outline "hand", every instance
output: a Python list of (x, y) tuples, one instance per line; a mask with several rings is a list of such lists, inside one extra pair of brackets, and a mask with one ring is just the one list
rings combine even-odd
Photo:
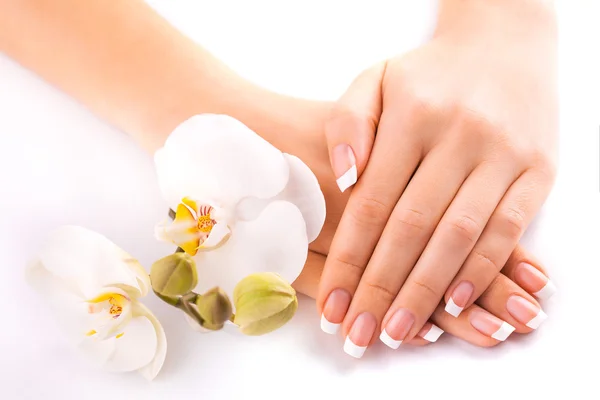
[[(333, 169), (342, 191), (361, 177), (352, 193), (329, 252), (317, 297), (318, 308), (331, 323), (342, 322), (345, 335), (360, 323), (370, 343), (377, 329), (388, 331), (390, 321), (401, 321), (401, 335), (394, 340), (409, 340), (417, 335), (444, 297), (448, 312), (455, 316), (474, 303), (496, 278), (528, 225), (548, 195), (555, 176), (557, 116), (554, 14), (536, 1), (460, 1), (442, 1), (439, 27), (432, 41), (407, 55), (392, 59), (363, 73), (340, 100), (327, 126), (327, 137)], [(536, 327), (543, 313), (526, 314), (521, 324)]]
[[(510, 326), (501, 324), (505, 320), (520, 333), (527, 333), (533, 330), (525, 324), (542, 309), (539, 304), (531, 294), (536, 293), (546, 287), (546, 292), (552, 287), (543, 266), (518, 245), (501, 272), (497, 274), (492, 283), (476, 303), (468, 307), (457, 319), (444, 312), (443, 302), (437, 307), (430, 320), (413, 339), (405, 342), (414, 345), (422, 345), (430, 343), (436, 339), (435, 333), (441, 333), (440, 329), (478, 346), (495, 346), (511, 332)], [(324, 104), (307, 111), (307, 103), (298, 102), (290, 105), (290, 117), (285, 119), (293, 123), (282, 131), (288, 132), (285, 138), (279, 137), (273, 140), (283, 151), (292, 153), (304, 160), (317, 176), (325, 195), (327, 207), (327, 218), (320, 236), (310, 245), (311, 249), (304, 270), (294, 284), (295, 289), (311, 297), (316, 298), (319, 281), (330, 246), (349, 197), (347, 193), (340, 193), (330, 169), (323, 131), (318, 129), (327, 112), (322, 111), (328, 106)], [(353, 341), (361, 346), (368, 344), (360, 341), (365, 339), (357, 336), (360, 332), (350, 333)], [(392, 341), (386, 339), (386, 344), (395, 348), (400, 344), (392, 338)], [(294, 120), (291, 116), (301, 114), (302, 118)], [(279, 110), (277, 114), (286, 114), (286, 110)], [(268, 117), (263, 123), (270, 125)], [(333, 325), (325, 324), (326, 330)], [(398, 334), (392, 331), (391, 335)]]

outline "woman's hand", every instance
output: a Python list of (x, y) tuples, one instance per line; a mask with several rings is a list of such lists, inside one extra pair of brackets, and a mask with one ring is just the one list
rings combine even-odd
[[(414, 338), (406, 342), (413, 345), (423, 345), (435, 340), (441, 332), (437, 327), (444, 331), (478, 346), (493, 346), (499, 343), (509, 335), (514, 327), (517, 333), (531, 333), (530, 320), (541, 311), (540, 305), (532, 295), (543, 290), (548, 294), (552, 286), (543, 267), (525, 250), (517, 245), (501, 272), (497, 274), (485, 292), (457, 318), (445, 312), (443, 300), (438, 306), (428, 322)], [(322, 130), (318, 128), (326, 114), (327, 104), (320, 104), (298, 102), (288, 111), (303, 114), (303, 118), (291, 123), (284, 131), (288, 133), (276, 141), (283, 151), (292, 153), (303, 159), (317, 175), (326, 199), (327, 209), (327, 218), (321, 234), (310, 246), (311, 250), (301, 275), (294, 283), (294, 287), (300, 292), (312, 297), (316, 297), (319, 282), (330, 246), (348, 200), (348, 193), (340, 193), (331, 172)], [(372, 336), (362, 337), (363, 331), (356, 329), (349, 333), (351, 339), (359, 348), (348, 346), (355, 356), (362, 354)], [(402, 326), (389, 329), (388, 336), (382, 335), (385, 344), (396, 349), (401, 342), (395, 338), (402, 334)], [(324, 323), (324, 329), (336, 328), (337, 326)], [(279, 109), (277, 114), (286, 113), (284, 109)], [(267, 118), (264, 122), (268, 125), (271, 121)], [(293, 121), (290, 117), (287, 121)]]
[[(329, 252), (317, 297), (318, 307), (330, 323), (342, 322), (345, 335), (353, 329), (353, 325), (369, 326), (369, 339), (393, 318), (403, 324), (399, 340), (413, 339), (445, 296), (446, 311), (455, 316), (468, 307), (488, 288), (505, 264), (526, 228), (548, 195), (555, 176), (557, 119), (555, 21), (553, 10), (539, 0), (469, 1), (445, 0), (441, 5), (438, 28), (432, 41), (413, 52), (378, 65), (362, 74), (338, 103), (327, 126), (327, 138), (333, 170), (342, 191), (361, 178), (352, 192)], [(534, 312), (524, 324), (535, 328), (539, 320)]]

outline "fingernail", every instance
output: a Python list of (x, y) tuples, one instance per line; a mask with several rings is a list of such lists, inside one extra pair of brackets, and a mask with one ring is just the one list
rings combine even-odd
[(476, 309), (470, 312), (469, 317), (470, 322), (473, 327), (484, 335), (489, 336), (497, 340), (502, 341), (506, 340), (508, 337), (516, 328), (485, 311)]
[(467, 281), (463, 281), (458, 284), (454, 290), (448, 302), (445, 307), (445, 311), (454, 317), (458, 317), (468, 302), (473, 293), (474, 289), (473, 285)]
[(336, 178), (336, 182), (342, 193), (348, 188), (357, 182), (357, 172), (356, 161), (354, 153), (350, 146), (346, 144), (340, 144), (332, 149), (332, 164)]
[(514, 274), (515, 276), (515, 282), (525, 290), (541, 300), (547, 300), (557, 291), (556, 286), (540, 271), (538, 269), (527, 263), (520, 263), (517, 267)]
[(393, 315), (387, 323), (384, 330), (380, 333), (380, 340), (389, 347), (393, 349), (397, 349), (411, 329), (414, 323), (414, 317), (412, 313), (406, 309), (398, 309)]
[(340, 289), (335, 289), (330, 294), (326, 300), (321, 318), (321, 328), (325, 333), (332, 334), (336, 334), (339, 330), (341, 324), (345, 316), (351, 301), (351, 295), (346, 290)]
[(547, 316), (542, 309), (520, 296), (512, 295), (507, 302), (507, 310), (515, 319), (532, 329), (537, 329), (543, 321), (547, 319)]
[(351, 356), (357, 358), (361, 358), (366, 350), (369, 343), (375, 331), (377, 324), (375, 317), (370, 312), (363, 312), (356, 318), (344, 343), (344, 351)]
[(428, 323), (425, 324), (421, 330), (417, 335), (418, 336), (430, 342), (436, 342), (439, 338), (444, 332), (443, 330), (435, 325), (428, 322)]

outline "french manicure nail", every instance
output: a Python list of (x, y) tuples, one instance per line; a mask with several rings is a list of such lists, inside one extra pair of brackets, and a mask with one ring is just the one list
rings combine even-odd
[(520, 296), (514, 295), (509, 297), (506, 307), (509, 313), (517, 320), (531, 329), (537, 329), (546, 318), (547, 320), (547, 316), (542, 309)]
[(326, 300), (321, 318), (321, 328), (325, 333), (332, 334), (336, 334), (339, 330), (341, 324), (345, 316), (351, 301), (351, 297), (350, 293), (343, 289), (335, 289), (330, 294)]
[(474, 289), (473, 285), (467, 281), (462, 281), (456, 286), (444, 310), (454, 317), (458, 317), (468, 302), (473, 293)]
[(393, 349), (397, 349), (411, 329), (414, 323), (414, 317), (412, 313), (406, 309), (398, 309), (393, 315), (387, 323), (384, 330), (381, 333), (380, 340), (389, 347)]
[(532, 294), (540, 300), (548, 300), (556, 291), (556, 286), (540, 271), (538, 269), (527, 263), (520, 263), (517, 267), (514, 274), (516, 283), (528, 292)]
[(346, 144), (340, 144), (332, 149), (332, 162), (337, 184), (341, 192), (343, 192), (348, 188), (357, 182), (357, 172), (356, 161), (354, 153), (350, 146)]
[(356, 318), (344, 343), (344, 351), (349, 355), (356, 358), (361, 358), (366, 350), (368, 345), (370, 342), (377, 326), (377, 322), (374, 316), (368, 312), (363, 312)]
[(426, 323), (418, 334), (417, 336), (418, 336), (430, 342), (436, 342), (439, 338), (444, 332), (443, 330), (435, 325), (430, 323)]
[(474, 328), (485, 335), (500, 341), (506, 340), (511, 333), (516, 329), (513, 326), (505, 322), (485, 311), (476, 309), (470, 312), (469, 317), (469, 321)]

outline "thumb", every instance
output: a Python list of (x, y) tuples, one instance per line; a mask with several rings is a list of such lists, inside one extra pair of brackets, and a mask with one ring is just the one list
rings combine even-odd
[(334, 106), (325, 126), (325, 131), (331, 164), (339, 188), (343, 192), (356, 183), (358, 178), (364, 171), (372, 149), (379, 120), (382, 110), (382, 99), (381, 86), (385, 71), (386, 63), (382, 62), (361, 73)]

